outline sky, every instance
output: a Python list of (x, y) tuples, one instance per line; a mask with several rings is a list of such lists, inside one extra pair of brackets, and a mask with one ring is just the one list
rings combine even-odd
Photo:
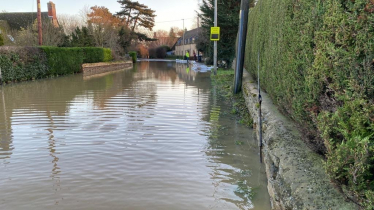
[[(185, 28), (190, 30), (193, 24), (197, 22), (195, 10), (198, 10), (198, 3), (202, 0), (136, 0), (156, 11), (156, 14), (154, 31), (160, 29), (169, 31), (171, 27), (177, 26), (175, 27), (183, 28), (183, 23), (182, 19), (185, 19)], [(115, 0), (52, 0), (56, 5), (57, 16), (61, 14), (78, 15), (80, 10), (81, 10), (86, 6), (105, 6), (113, 13), (120, 11), (120, 4)], [(36, 11), (36, 4), (37, 0), (0, 0), (0, 11), (13, 12), (29, 12)], [(42, 11), (48, 11), (47, 7), (47, 3), (50, 0), (41, 0), (41, 7)]]

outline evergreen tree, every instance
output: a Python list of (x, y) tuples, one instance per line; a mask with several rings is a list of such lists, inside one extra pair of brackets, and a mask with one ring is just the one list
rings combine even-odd
[(124, 53), (128, 52), (128, 48), (130, 47), (133, 37), (131, 37), (131, 33), (127, 27), (123, 26), (122, 26), (118, 33), (119, 38), (118, 41), (119, 46), (122, 48), (123, 53)]
[(74, 47), (94, 47), (94, 39), (88, 27), (90, 27), (90, 25), (87, 27), (83, 26), (81, 30), (78, 26), (72, 34), (71, 46)]
[[(218, 26), (221, 32), (220, 41), (218, 41), (218, 60), (224, 60), (228, 65), (229, 68), (235, 56), (235, 46), (239, 23), (239, 15), (241, 0), (217, 0), (218, 8)], [(202, 33), (197, 41), (197, 45), (198, 49), (204, 53), (207, 57), (213, 58), (213, 43), (210, 39), (210, 28), (214, 26), (214, 0), (203, 0), (203, 2), (200, 6), (202, 23)]]
[(133, 33), (137, 27), (140, 26), (150, 30), (152, 30), (155, 24), (154, 21), (155, 16), (156, 18), (155, 11), (149, 8), (145, 5), (138, 2), (134, 2), (130, 0), (119, 0), (118, 3), (120, 3), (122, 8), (122, 10), (121, 11), (117, 13), (117, 16), (123, 19), (127, 22), (127, 26), (130, 28)]
[[(121, 5), (122, 10), (115, 15), (126, 23), (126, 27), (122, 27), (119, 33), (120, 38), (119, 42), (125, 52), (127, 52), (128, 48), (131, 44), (135, 38), (135, 47), (137, 41), (155, 41), (156, 39), (149, 38), (146, 34), (137, 32), (135, 31), (139, 26), (152, 31), (155, 24), (154, 21), (155, 16), (155, 11), (149, 8), (145, 5), (138, 2), (134, 2), (131, 0), (117, 0)], [(128, 29), (129, 31), (127, 38), (120, 34), (127, 34)]]

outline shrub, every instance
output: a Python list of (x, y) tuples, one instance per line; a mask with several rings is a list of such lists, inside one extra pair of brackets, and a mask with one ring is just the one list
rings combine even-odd
[(0, 63), (2, 74), (3, 80), (4, 82), (17, 81), (22, 81), (43, 78), (47, 76), (49, 69), (47, 64), (47, 60), (45, 55), (40, 49), (31, 47), (18, 48), (16, 47), (4, 47), (0, 49)]
[(112, 60), (112, 56), (111, 49), (107, 48), (88, 47), (84, 47), (82, 48), (84, 55), (84, 63), (92, 63), (103, 62), (107, 62)]
[(157, 58), (162, 59), (166, 58), (167, 54), (167, 50), (170, 49), (168, 46), (159, 46), (161, 47), (153, 48), (149, 49), (149, 54), (150, 58)]
[(111, 50), (104, 48), (70, 48), (48, 47), (0, 47), (0, 65), (2, 72), (3, 79), (5, 82), (14, 81), (20, 81), (43, 78), (51, 76), (65, 75), (68, 74), (77, 73), (81, 71), (81, 67), (83, 63), (104, 62), (112, 60)]
[(4, 45), (4, 41), (3, 36), (4, 35), (0, 34), (0, 46), (3, 46)]
[(130, 51), (129, 54), (132, 59), (132, 62), (135, 63), (137, 62), (137, 53), (134, 51)]
[(82, 48), (81, 48), (84, 54), (84, 58), (83, 62), (86, 63), (93, 63), (102, 62), (104, 59), (104, 48), (88, 47), (84, 47)]
[(161, 46), (161, 47), (156, 48), (156, 54), (157, 58), (163, 59), (166, 58), (167, 49), (165, 47)]
[(64, 75), (68, 74), (77, 73), (81, 71), (81, 65), (83, 64), (84, 60), (84, 54), (82, 48), (69, 48), (47, 47), (41, 47), (41, 48), (46, 54), (48, 60), (48, 64), (50, 68), (49, 75)]
[(111, 49), (107, 48), (103, 48), (104, 58), (103, 57), (103, 62), (105, 62), (112, 61), (113, 59), (112, 53)]
[(149, 51), (149, 58), (154, 58), (152, 59), (157, 58), (157, 55), (156, 48), (150, 48)]
[(374, 44), (373, 40), (374, 36), (374, 2), (366, 0), (347, 1), (335, 0), (316, 1), (312, 0), (261, 0), (251, 11), (249, 16), (245, 66), (253, 76), (257, 77), (257, 56), (260, 52), (260, 78), (262, 82), (262, 87), (267, 91), (279, 108), (302, 126), (307, 136), (306, 140), (314, 145), (315, 150), (326, 155), (326, 168), (331, 177), (345, 186), (354, 196), (358, 200), (369, 209), (373, 205), (374, 177), (374, 161), (373, 157), (374, 131)]

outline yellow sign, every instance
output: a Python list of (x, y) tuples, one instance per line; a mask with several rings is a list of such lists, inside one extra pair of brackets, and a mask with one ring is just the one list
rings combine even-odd
[(211, 27), (211, 31), (210, 40), (213, 41), (219, 41), (220, 39), (220, 27)]

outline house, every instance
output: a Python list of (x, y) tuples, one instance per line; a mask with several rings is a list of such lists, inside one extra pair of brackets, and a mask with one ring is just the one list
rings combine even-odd
[(189, 31), (186, 31), (184, 35), (184, 39), (183, 41), (183, 37), (179, 38), (175, 46), (175, 55), (182, 56), (184, 56), (186, 53), (188, 51), (191, 57), (195, 54), (196, 54), (196, 56), (199, 54), (196, 47), (196, 41), (201, 31), (201, 28), (197, 28)]
[[(17, 12), (11, 13), (5, 12), (7, 13), (0, 13), (0, 29), (0, 33), (2, 33), (1, 31), (20, 30), (23, 28), (27, 28), (30, 24), (31, 26), (37, 18), (37, 12)], [(47, 21), (45, 20), (50, 20), (52, 24), (56, 27), (58, 27), (59, 26), (56, 14), (56, 9), (55, 4), (51, 1), (47, 3), (48, 7), (48, 12), (41, 12), (42, 22)]]

